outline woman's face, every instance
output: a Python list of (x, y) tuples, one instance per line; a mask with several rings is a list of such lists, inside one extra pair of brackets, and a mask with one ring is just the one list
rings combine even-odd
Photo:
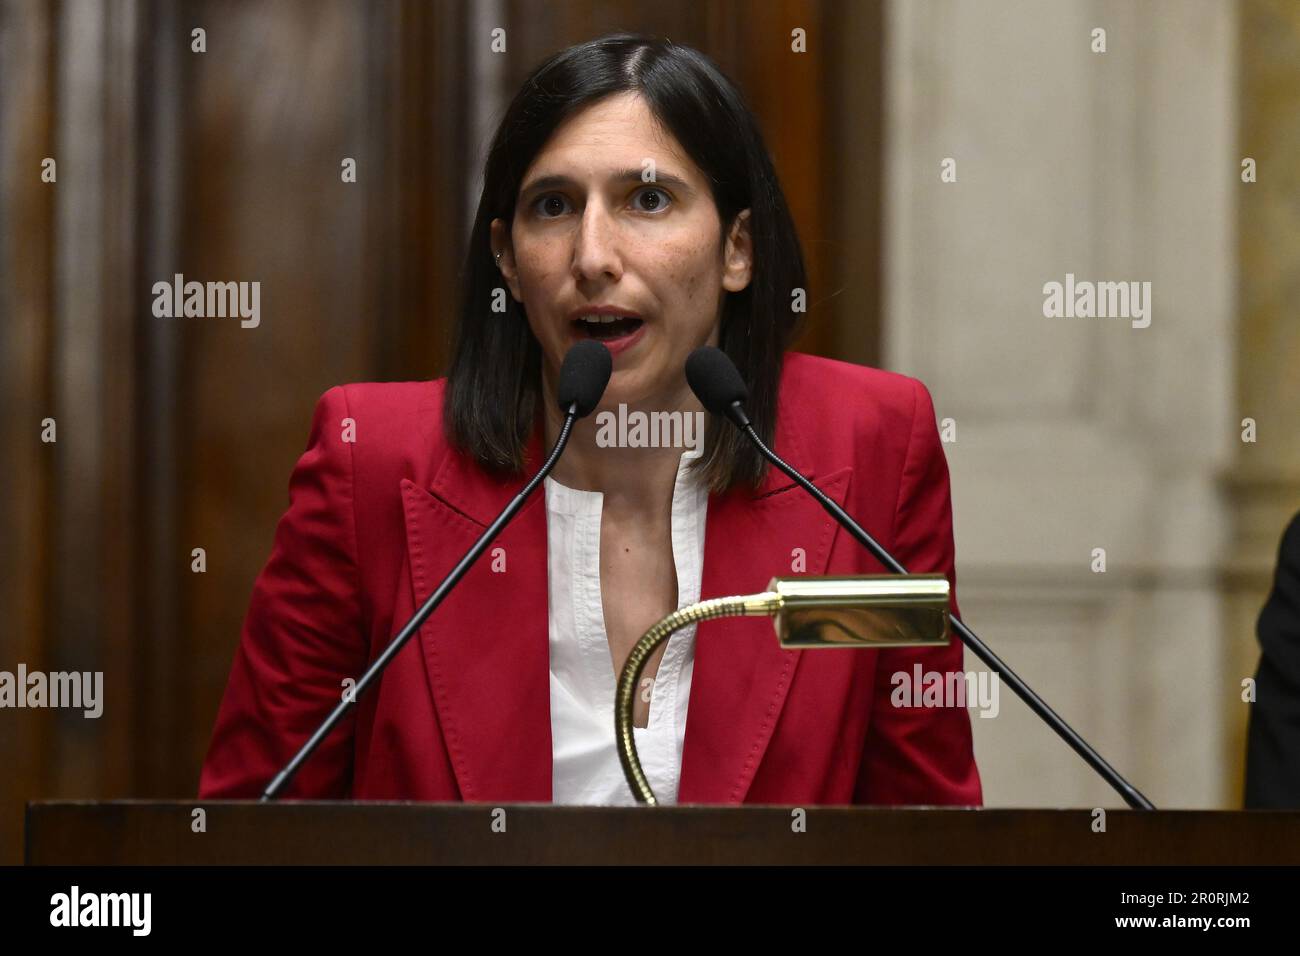
[[(638, 94), (619, 94), (592, 104), (559, 127), (524, 175), (510, 230), (499, 218), (492, 222), (493, 251), (502, 253), (498, 264), (515, 300), (521, 302), (544, 355), (547, 381), (553, 383), (566, 351), (582, 338), (603, 338), (614, 354), (613, 375), (599, 407), (613, 410), (619, 403), (671, 410), (687, 399), (683, 364), (693, 348), (716, 344), (725, 293), (744, 289), (750, 281), (752, 260), (748, 210), (742, 211), (723, 246), (720, 221), (707, 179), (670, 134), (659, 126)], [(607, 306), (641, 319), (599, 326), (576, 318)]]

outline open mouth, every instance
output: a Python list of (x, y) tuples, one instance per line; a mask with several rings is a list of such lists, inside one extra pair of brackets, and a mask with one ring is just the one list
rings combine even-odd
[(573, 320), (573, 324), (579, 336), (607, 341), (626, 337), (636, 332), (644, 324), (640, 318), (607, 316)]

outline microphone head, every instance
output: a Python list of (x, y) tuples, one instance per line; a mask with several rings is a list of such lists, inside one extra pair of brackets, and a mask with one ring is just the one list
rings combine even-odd
[(706, 410), (714, 414), (734, 418), (733, 403), (739, 402), (743, 405), (748, 400), (748, 392), (744, 381), (734, 363), (726, 353), (715, 347), (704, 346), (695, 350), (688, 356), (685, 367), (686, 377), (689, 385)]
[(577, 402), (577, 417), (581, 418), (590, 414), (598, 404), (607, 386), (612, 373), (612, 355), (604, 345), (592, 339), (578, 341), (565, 355), (560, 371), (557, 392), (558, 403), (562, 412), (568, 414), (570, 405)]

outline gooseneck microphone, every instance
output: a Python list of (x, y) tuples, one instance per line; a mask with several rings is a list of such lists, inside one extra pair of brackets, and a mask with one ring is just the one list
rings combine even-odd
[[(701, 347), (690, 354), (685, 367), (688, 383), (704, 407), (711, 413), (727, 417), (749, 437), (765, 458), (815, 498), (829, 514), (884, 566), (896, 574), (908, 574), (907, 570), (834, 501), (766, 446), (754, 429), (744, 409), (748, 394), (744, 381), (730, 357), (718, 348)], [(949, 612), (951, 625), (965, 645), (1007, 684), (1025, 704), (1094, 769), (1133, 809), (1155, 810), (1154, 805), (1125, 779), (963, 623)]]
[(260, 802), (270, 801), (287, 785), (362, 694), (376, 681), (391, 661), (456, 585), (474, 562), (517, 513), (531, 494), (552, 470), (567, 444), (575, 421), (590, 414), (599, 403), (612, 374), (612, 355), (604, 345), (594, 340), (581, 340), (569, 350), (563, 361), (556, 390), (558, 403), (566, 417), (553, 448), (540, 470), (509, 503), (355, 684), (288, 764), (277, 774), (264, 790)]

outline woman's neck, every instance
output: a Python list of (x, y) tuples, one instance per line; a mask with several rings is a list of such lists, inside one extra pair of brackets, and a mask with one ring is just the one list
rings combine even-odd
[[(681, 393), (648, 403), (599, 410), (575, 422), (567, 447), (550, 475), (558, 482), (570, 488), (603, 492), (606, 506), (630, 511), (665, 512), (670, 505), (682, 453), (702, 448), (704, 413), (698, 401), (683, 382)], [(564, 420), (549, 384), (543, 384), (544, 419), (543, 446), (548, 451), (557, 439)], [(670, 413), (668, 417), (651, 418), (651, 413)]]

